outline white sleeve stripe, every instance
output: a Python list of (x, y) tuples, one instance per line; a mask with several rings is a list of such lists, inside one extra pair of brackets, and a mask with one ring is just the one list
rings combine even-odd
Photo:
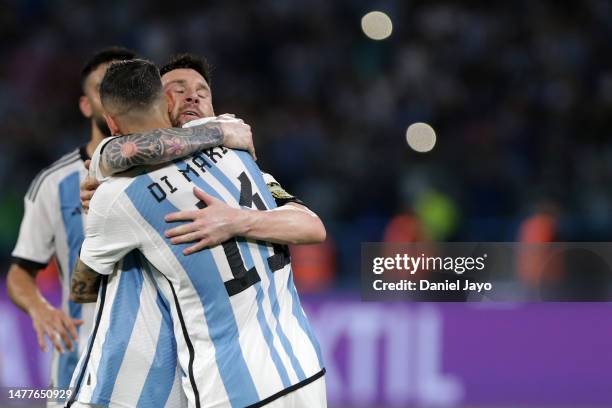
[(78, 155), (73, 158), (46, 170), (44, 175), (41, 174), (36, 186), (29, 192), (28, 197), (31, 201), (35, 200), (42, 184), (47, 177), (54, 172), (63, 168), (80, 160), (80, 158)]
[(39, 172), (30, 185), (27, 194), (29, 195), (34, 188), (34, 187), (39, 181), (42, 182), (41, 178), (44, 177), (46, 173), (55, 169), (55, 167), (68, 161), (69, 160), (74, 159), (78, 152), (74, 151), (66, 155), (65, 155), (50, 165), (44, 168)]

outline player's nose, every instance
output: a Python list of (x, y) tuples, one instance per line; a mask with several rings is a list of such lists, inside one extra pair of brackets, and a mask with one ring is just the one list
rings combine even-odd
[(191, 103), (198, 104), (199, 102), (199, 98), (196, 92), (192, 94), (187, 96), (186, 101)]

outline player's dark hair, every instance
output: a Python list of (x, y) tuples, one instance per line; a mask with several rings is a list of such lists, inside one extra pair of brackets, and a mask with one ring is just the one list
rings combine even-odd
[(112, 46), (103, 49), (95, 53), (85, 64), (81, 71), (81, 87), (84, 92), (85, 82), (90, 73), (97, 69), (100, 65), (111, 62), (116, 61), (130, 60), (136, 58), (136, 53), (133, 51), (124, 47)]
[(100, 86), (100, 96), (102, 103), (109, 111), (117, 114), (121, 114), (136, 111), (144, 111), (151, 107), (153, 103), (159, 99), (163, 92), (161, 80), (158, 68), (152, 62), (141, 59), (130, 60), (117, 62), (111, 64), (105, 74)]
[(210, 74), (211, 68), (206, 59), (198, 57), (192, 54), (184, 53), (173, 56), (166, 64), (164, 64), (160, 69), (160, 73), (162, 76), (171, 71), (177, 69), (192, 69), (199, 73), (205, 79), (209, 86), (211, 85), (210, 79)]

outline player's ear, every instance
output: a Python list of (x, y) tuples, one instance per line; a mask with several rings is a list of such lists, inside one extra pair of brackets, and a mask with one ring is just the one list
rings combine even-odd
[(91, 118), (92, 114), (92, 108), (88, 97), (84, 95), (82, 95), (79, 99), (79, 106), (80, 110), (85, 117), (87, 118)]
[(120, 130), (118, 125), (114, 119), (109, 115), (105, 113), (103, 115), (110, 130), (112, 135), (121, 135)]
[(174, 107), (175, 103), (175, 99), (171, 91), (165, 91), (166, 98), (168, 107), (168, 113), (171, 113)]

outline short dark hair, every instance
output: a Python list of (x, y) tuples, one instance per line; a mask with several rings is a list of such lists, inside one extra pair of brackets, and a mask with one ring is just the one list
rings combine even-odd
[(129, 49), (117, 46), (111, 46), (98, 51), (87, 61), (81, 71), (81, 78), (80, 76), (82, 90), (84, 91), (86, 80), (90, 73), (97, 69), (100, 65), (111, 62), (116, 61), (130, 60), (136, 58), (136, 53)]
[(211, 68), (206, 59), (192, 55), (194, 54), (183, 53), (174, 56), (165, 64), (160, 69), (160, 75), (162, 76), (171, 71), (177, 69), (192, 69), (199, 73), (205, 79), (209, 86), (211, 85), (210, 80), (210, 74)]
[(134, 111), (144, 111), (151, 107), (154, 102), (160, 98), (163, 93), (162, 85), (159, 71), (155, 64), (149, 61), (141, 59), (128, 60), (112, 63), (106, 72), (101, 83), (100, 90), (100, 96), (103, 106), (112, 114), (120, 115)]

